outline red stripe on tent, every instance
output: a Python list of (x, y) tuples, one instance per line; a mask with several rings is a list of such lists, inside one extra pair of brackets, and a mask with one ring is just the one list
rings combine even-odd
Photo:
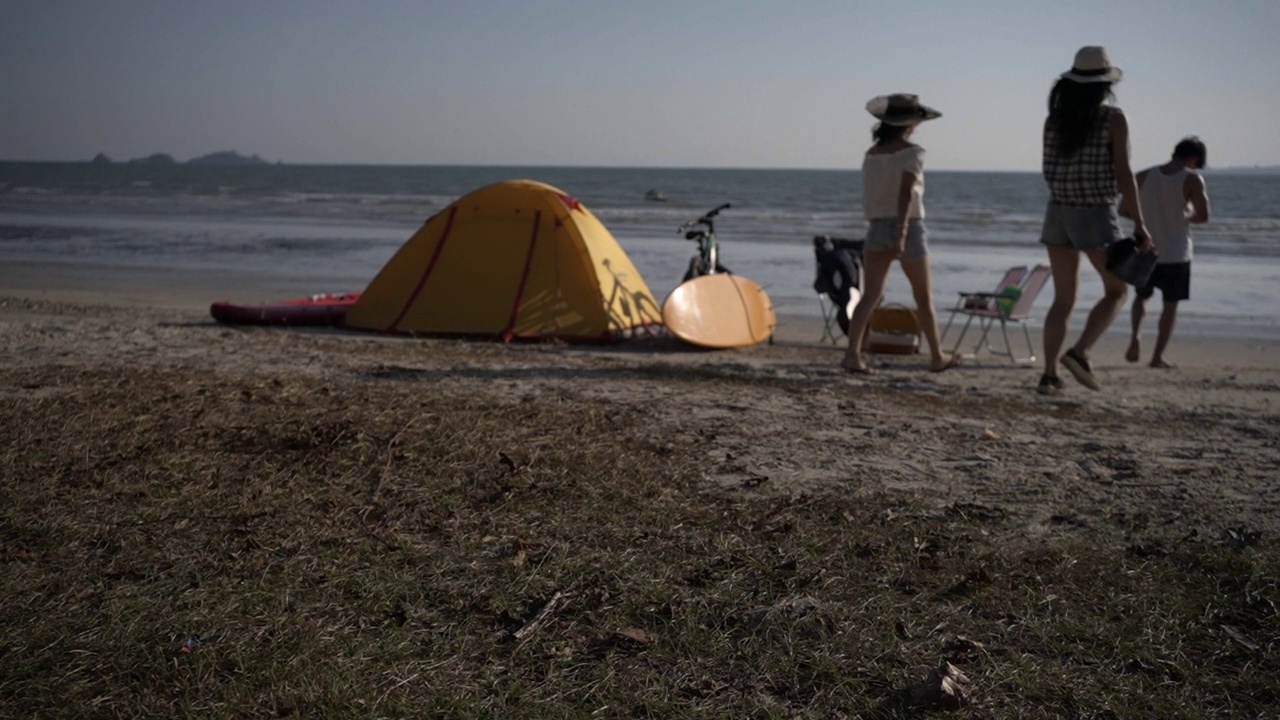
[(555, 193), (558, 198), (565, 204), (568, 209), (582, 211), (582, 207), (579, 201), (575, 198), (565, 193)]
[(449, 236), (457, 209), (456, 203), (450, 210), (444, 230), (432, 256), (419, 281), (402, 309), (393, 322), (386, 328), (387, 332), (395, 333), (399, 324), (404, 318), (423, 290), (438, 261), (445, 243)]
[(541, 212), (537, 211), (534, 216), (533, 227), (528, 253), (515, 300), (507, 327), (503, 331), (501, 335), (504, 342), (510, 343), (514, 336), (514, 329), (522, 302), (528, 278), (532, 265), (540, 223)]

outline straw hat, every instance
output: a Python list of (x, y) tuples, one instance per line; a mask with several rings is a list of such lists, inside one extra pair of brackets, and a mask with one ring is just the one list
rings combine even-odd
[(1105, 82), (1117, 82), (1121, 80), (1123, 73), (1119, 68), (1113, 66), (1108, 52), (1105, 47), (1097, 46), (1084, 46), (1077, 53), (1071, 70), (1061, 74), (1062, 78), (1082, 83)]
[(906, 126), (941, 117), (941, 112), (919, 103), (918, 95), (897, 93), (874, 98), (866, 104), (866, 110), (882, 122), (891, 125)]

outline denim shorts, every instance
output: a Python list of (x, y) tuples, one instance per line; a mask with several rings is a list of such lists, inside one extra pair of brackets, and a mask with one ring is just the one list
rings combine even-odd
[(1121, 238), (1114, 206), (1106, 205), (1073, 206), (1050, 202), (1047, 208), (1040, 242), (1048, 246), (1065, 247), (1081, 251), (1088, 251), (1103, 248)]
[[(897, 239), (896, 232), (898, 224), (896, 218), (873, 218), (869, 222), (863, 251), (890, 251), (895, 247)], [(909, 221), (905, 248), (900, 259), (914, 259), (928, 255), (927, 242), (927, 233), (922, 219), (912, 217)]]

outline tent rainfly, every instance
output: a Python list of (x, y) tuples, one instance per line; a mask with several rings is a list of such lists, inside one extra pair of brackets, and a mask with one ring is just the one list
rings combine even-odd
[(612, 341), (626, 338), (661, 323), (661, 308), (627, 255), (605, 226), (573, 197), (550, 185), (530, 180), (508, 180), (483, 187), (464, 196), (428, 220), (381, 269), (346, 315), (345, 326), (388, 333), (499, 337), (503, 340), (555, 338), (571, 341)]

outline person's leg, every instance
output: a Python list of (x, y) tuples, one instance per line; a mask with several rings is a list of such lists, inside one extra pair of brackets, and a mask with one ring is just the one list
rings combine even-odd
[(1051, 245), (1047, 246), (1055, 297), (1044, 321), (1043, 338), (1045, 357), (1044, 375), (1056, 378), (1058, 361), (1066, 337), (1069, 319), (1075, 304), (1079, 275), (1079, 252), (1071, 248)]
[(860, 300), (856, 306), (850, 321), (848, 336), (849, 344), (841, 364), (844, 369), (857, 372), (866, 372), (867, 366), (861, 355), (862, 341), (873, 313), (884, 293), (888, 274), (893, 260), (893, 253), (886, 251), (867, 250), (864, 254), (864, 289)]
[(931, 369), (937, 372), (952, 366), (953, 358), (943, 352), (933, 299), (931, 272), (928, 255), (902, 260), (901, 265), (911, 286), (917, 309), (917, 315), (931, 354)]
[(1163, 309), (1159, 324), (1157, 343), (1150, 364), (1152, 368), (1169, 368), (1174, 367), (1164, 359), (1164, 353), (1171, 338), (1176, 322), (1178, 303), (1190, 299), (1191, 262), (1164, 265), (1157, 265), (1156, 274), (1160, 276), (1160, 286), (1163, 296)]
[(1105, 247), (1088, 251), (1086, 255), (1101, 277), (1104, 288), (1104, 294), (1088, 315), (1084, 329), (1073, 349), (1081, 355), (1087, 358), (1090, 349), (1112, 324), (1120, 309), (1127, 295), (1127, 285), (1118, 277), (1106, 269), (1106, 252)]
[(1158, 327), (1158, 334), (1150, 366), (1154, 368), (1169, 368), (1174, 367), (1164, 360), (1163, 354), (1171, 337), (1175, 325), (1178, 305), (1178, 301), (1165, 301), (1163, 307)]
[(1145, 315), (1145, 297), (1140, 293), (1135, 296), (1131, 312), (1131, 338), (1129, 346), (1125, 354), (1125, 359), (1131, 363), (1139, 362), (1141, 349), (1140, 340), (1140, 331)]

